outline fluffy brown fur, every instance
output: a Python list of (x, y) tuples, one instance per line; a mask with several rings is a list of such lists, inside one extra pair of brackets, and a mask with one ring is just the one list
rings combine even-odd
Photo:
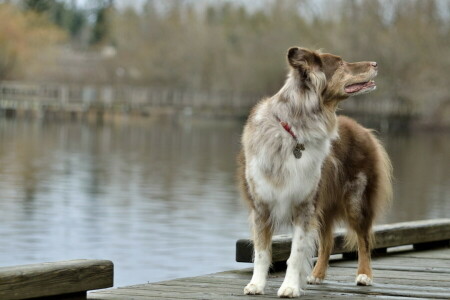
[[(325, 276), (329, 256), (332, 250), (333, 244), (332, 230), (336, 221), (344, 221), (350, 230), (347, 241), (352, 247), (358, 245), (359, 259), (358, 274), (366, 274), (372, 278), (372, 272), (370, 268), (370, 251), (373, 240), (371, 229), (374, 221), (386, 207), (392, 197), (391, 182), (391, 165), (386, 152), (372, 132), (366, 129), (350, 118), (340, 116), (338, 120), (339, 139), (333, 142), (331, 152), (323, 165), (321, 181), (318, 190), (317, 204), (320, 223), (320, 238), (319, 259), (311, 275), (316, 279), (310, 283), (320, 282)], [(361, 174), (366, 174), (366, 184), (360, 197), (354, 202), (353, 199)]]
[[(339, 102), (350, 96), (368, 92), (375, 88), (372, 79), (377, 74), (377, 65), (373, 62), (347, 63), (337, 56), (296, 47), (289, 49), (287, 57), (290, 67), (290, 73), (285, 85), (277, 94), (270, 98), (264, 99), (254, 107), (244, 128), (241, 151), (238, 157), (238, 177), (243, 197), (250, 206), (255, 248), (255, 274), (245, 290), (246, 294), (262, 294), (266, 280), (261, 274), (268, 271), (265, 257), (270, 251), (271, 238), (275, 227), (281, 223), (290, 223), (300, 230), (300, 239), (317, 229), (319, 233), (319, 259), (307, 283), (318, 284), (325, 277), (329, 256), (333, 247), (333, 227), (337, 221), (344, 221), (353, 234), (349, 241), (358, 244), (359, 262), (357, 284), (371, 285), (372, 273), (370, 262), (370, 252), (372, 240), (372, 226), (375, 219), (392, 198), (391, 179), (392, 168), (386, 152), (372, 132), (347, 117), (337, 117), (335, 113)], [(273, 199), (263, 190), (279, 194), (292, 188), (291, 182), (297, 175), (299, 185), (305, 184), (305, 193), (287, 205), (287, 212), (282, 211), (285, 200)], [(302, 158), (295, 160), (292, 156), (292, 148), (295, 142), (280, 125), (280, 119), (289, 123), (306, 149)], [(279, 292), (279, 297), (296, 297), (299, 293), (295, 287), (297, 280), (288, 279), (288, 274)], [(292, 255), (294, 250), (310, 256), (308, 249), (297, 248), (293, 248), (288, 269), (297, 270)]]

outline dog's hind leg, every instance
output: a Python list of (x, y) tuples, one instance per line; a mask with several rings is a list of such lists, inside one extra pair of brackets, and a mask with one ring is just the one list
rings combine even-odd
[(311, 275), (307, 279), (307, 284), (320, 284), (324, 280), (328, 266), (328, 261), (334, 245), (333, 232), (333, 220), (329, 217), (325, 217), (326, 221), (322, 222), (319, 233), (320, 239), (318, 255), (318, 259), (314, 268)]
[(357, 276), (355, 281), (357, 285), (361, 285), (365, 286), (372, 285), (372, 281), (373, 275), (372, 277), (371, 258), (371, 245), (370, 238), (371, 234), (370, 229), (365, 232), (361, 232), (357, 233), (358, 237), (358, 267)]
[(285, 278), (278, 292), (278, 297), (289, 298), (298, 297), (303, 291), (303, 289), (306, 285), (306, 277), (310, 274), (313, 256), (315, 251), (316, 233), (316, 222), (315, 209), (313, 203), (306, 203), (297, 208), (298, 216), (295, 216), (293, 221), (294, 229), (292, 239), (291, 253), (287, 262), (287, 268)]
[(273, 232), (273, 227), (270, 221), (270, 214), (265, 208), (260, 212), (253, 210), (251, 215), (252, 223), (254, 247), (254, 266), (253, 275), (251, 281), (244, 289), (244, 294), (253, 295), (264, 294), (264, 290), (266, 283), (269, 268), (271, 264), (272, 257), (271, 256), (271, 244)]
[(372, 285), (371, 253), (372, 235), (372, 227), (374, 216), (374, 211), (371, 207), (371, 198), (372, 194), (368, 192), (367, 188), (368, 184), (367, 178), (363, 173), (359, 173), (354, 181), (347, 185), (349, 190), (347, 195), (348, 199), (346, 210), (347, 220), (350, 227), (357, 235), (358, 253), (358, 267), (357, 276), (355, 281), (357, 285)]

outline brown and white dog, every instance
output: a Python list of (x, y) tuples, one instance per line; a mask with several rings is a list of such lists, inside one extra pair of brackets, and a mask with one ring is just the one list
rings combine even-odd
[[(287, 58), (290, 68), (288, 78), (279, 92), (271, 97), (260, 101), (252, 110), (243, 131), (241, 151), (238, 158), (238, 176), (243, 196), (250, 206), (254, 245), (254, 272), (251, 280), (244, 290), (244, 294), (263, 294), (271, 260), (271, 239), (274, 231), (279, 225), (288, 224), (293, 226), (292, 246), (285, 278), (278, 292), (279, 297), (298, 297), (307, 283), (318, 284), (324, 279), (330, 254), (333, 247), (333, 225), (338, 221), (344, 221), (353, 237), (350, 241), (357, 242), (359, 263), (356, 281), (357, 285), (372, 285), (372, 274), (370, 256), (373, 223), (375, 218), (392, 197), (391, 177), (392, 169), (387, 154), (373, 133), (349, 118), (335, 116), (339, 102), (349, 97), (373, 91), (376, 87), (372, 79), (377, 75), (377, 64), (373, 62), (346, 62), (337, 56), (295, 47), (288, 50)], [(316, 235), (320, 238), (319, 257), (311, 276), (307, 277), (311, 270), (312, 258), (315, 251)]]

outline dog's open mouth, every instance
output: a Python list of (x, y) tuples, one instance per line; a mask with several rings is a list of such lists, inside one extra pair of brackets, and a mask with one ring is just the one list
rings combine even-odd
[(345, 87), (344, 89), (347, 94), (351, 94), (359, 92), (367, 91), (372, 89), (376, 87), (376, 85), (374, 81), (372, 80), (369, 81), (360, 83), (357, 83), (346, 86)]

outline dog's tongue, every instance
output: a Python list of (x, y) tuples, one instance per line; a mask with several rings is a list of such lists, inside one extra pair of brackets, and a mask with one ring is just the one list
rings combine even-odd
[(371, 81), (368, 82), (360, 83), (353, 84), (346, 87), (345, 88), (345, 92), (348, 93), (353, 93), (358, 91), (366, 87), (369, 87), (374, 85), (375, 84)]

